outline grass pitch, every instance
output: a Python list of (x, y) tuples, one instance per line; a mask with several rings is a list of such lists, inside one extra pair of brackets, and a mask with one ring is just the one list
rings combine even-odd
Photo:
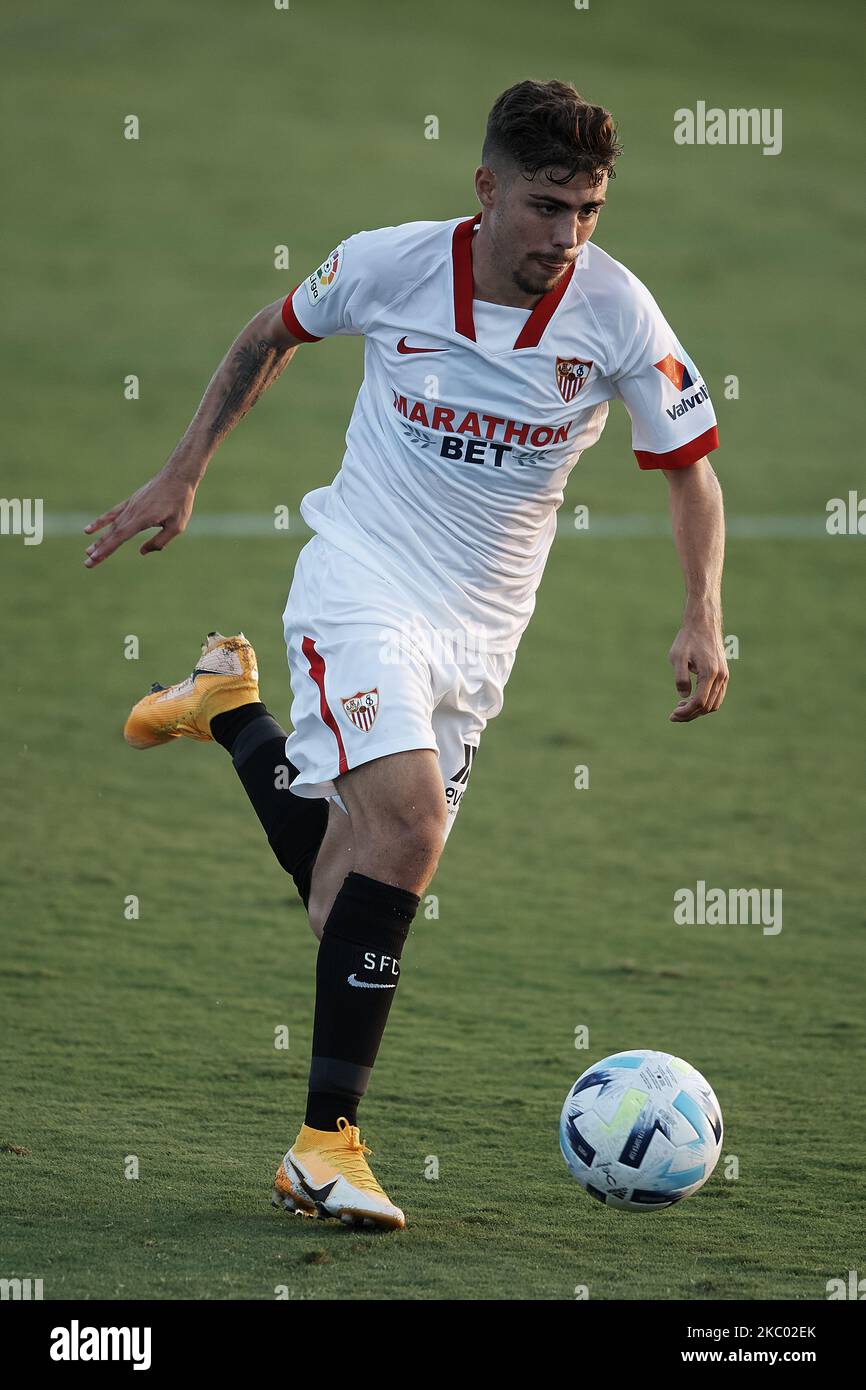
[[(83, 539), (50, 533), (40, 547), (0, 536), (5, 633), (3, 932), (0, 1277), (42, 1277), (46, 1298), (549, 1298), (736, 1299), (824, 1298), (826, 1280), (863, 1266), (862, 896), (863, 539), (733, 540), (728, 551), (725, 628), (741, 644), (723, 714), (681, 729), (666, 722), (675, 697), (666, 653), (677, 627), (682, 586), (671, 541), (592, 536), (559, 537), (498, 719), (487, 729), (457, 825), (433, 885), (439, 918), (419, 917), (404, 959), (404, 978), (362, 1118), (378, 1176), (409, 1216), (406, 1233), (378, 1238), (284, 1217), (267, 1206), (271, 1175), (301, 1116), (312, 1020), (315, 945), (291, 884), (272, 860), (221, 749), (185, 745), (137, 756), (119, 737), (127, 707), (152, 682), (184, 675), (205, 630), (243, 628), (257, 643), (266, 701), (286, 719), (289, 697), (279, 619), (301, 537), (185, 539), (143, 561), (130, 546), (93, 575), (82, 569)], [(212, 369), (241, 324), (358, 228), (473, 211), (472, 176), (488, 105), (520, 76), (565, 76), (618, 113), (626, 150), (597, 239), (646, 280), (711, 384), (724, 446), (715, 459), (732, 515), (823, 517), (826, 501), (857, 486), (857, 307), (849, 289), (862, 241), (851, 184), (860, 127), (838, 142), (840, 93), (856, 90), (852, 5), (652, 7), (350, 5), (275, 9), (159, 2), (142, 9), (19, 7), (2, 21), (17, 135), (4, 377), (7, 385), (5, 496), (43, 496), (48, 518), (101, 511), (156, 471), (185, 425)], [(655, 1046), (687, 1056), (714, 1084), (727, 1122), (723, 1157), (707, 1188), (682, 1206), (641, 1219), (598, 1207), (569, 1178), (557, 1149), (557, 1115), (567, 1088), (589, 1061), (630, 1046)], [(361, 367), (360, 344), (338, 340), (304, 351), (220, 453), (198, 500), (204, 512), (267, 514), (333, 476)], [(594, 516), (664, 515), (664, 479), (637, 472), (623, 412), (614, 410), (603, 440), (574, 470), (563, 512), (585, 502)], [(784, 109), (784, 150), (674, 147), (673, 110), (696, 102)], [(673, 893), (702, 879), (711, 886), (782, 888), (784, 928), (674, 926)], [(142, 122), (138, 143), (121, 138), (128, 113)], [(290, 274), (272, 268), (278, 244), (290, 248)], [(122, 397), (128, 373), (141, 378), (139, 401)], [(574, 790), (576, 765), (590, 767), (590, 789)], [(439, 141), (423, 139), (428, 113), (440, 119)], [(577, 1026), (589, 1027), (589, 1050), (574, 1049)]]

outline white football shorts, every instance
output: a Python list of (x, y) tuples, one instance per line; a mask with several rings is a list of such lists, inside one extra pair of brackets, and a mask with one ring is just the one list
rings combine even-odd
[(299, 771), (290, 788), (301, 797), (330, 799), (346, 810), (335, 786), (335, 778), (366, 762), (401, 751), (429, 748), (437, 753), (447, 801), (446, 838), (452, 826), (467, 785), (482, 731), (503, 706), (503, 692), (517, 653), (485, 653), (482, 642), (470, 634), (442, 633), (401, 589), (316, 534), (300, 552), (283, 619), (293, 698), (286, 756)]

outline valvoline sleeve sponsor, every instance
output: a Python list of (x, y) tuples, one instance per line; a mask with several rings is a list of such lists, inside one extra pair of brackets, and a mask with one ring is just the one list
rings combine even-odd
[(637, 289), (633, 301), (634, 318), (629, 342), (620, 370), (612, 376), (616, 394), (623, 400), (632, 422), (632, 446), (641, 469), (686, 467), (719, 446), (716, 418), (708, 389), (697, 368), (676, 337), (649, 292), (635, 280)]

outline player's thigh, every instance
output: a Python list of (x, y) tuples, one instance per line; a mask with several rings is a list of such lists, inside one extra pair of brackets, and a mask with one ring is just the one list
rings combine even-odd
[(443, 845), (446, 820), (444, 790), (436, 754), (427, 748), (389, 755), (362, 765), (337, 779), (342, 806), (332, 799), (326, 833), (314, 864), (308, 910), (311, 929), (320, 939), (336, 896), (347, 874), (352, 870), (420, 893), (432, 877)]
[(429, 748), (415, 748), (392, 753), (359, 765), (336, 779), (337, 788), (351, 819), (358, 860), (372, 851), (386, 854), (390, 851), (438, 858), (444, 838), (446, 803), (437, 752)]

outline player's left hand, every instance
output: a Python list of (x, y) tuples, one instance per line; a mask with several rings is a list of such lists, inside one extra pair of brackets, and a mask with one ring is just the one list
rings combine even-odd
[[(674, 668), (676, 687), (680, 698), (670, 717), (670, 722), (687, 722), (718, 710), (725, 696), (729, 675), (721, 634), (716, 623), (683, 624), (669, 652), (669, 659)], [(694, 693), (690, 672), (696, 676)]]
[(162, 471), (123, 502), (118, 503), (86, 526), (85, 534), (90, 535), (99, 530), (104, 532), (87, 547), (84, 564), (88, 569), (99, 565), (131, 537), (153, 527), (160, 528), (139, 548), (142, 555), (159, 552), (186, 529), (191, 515), (197, 487), (180, 473), (174, 473), (167, 464)]

